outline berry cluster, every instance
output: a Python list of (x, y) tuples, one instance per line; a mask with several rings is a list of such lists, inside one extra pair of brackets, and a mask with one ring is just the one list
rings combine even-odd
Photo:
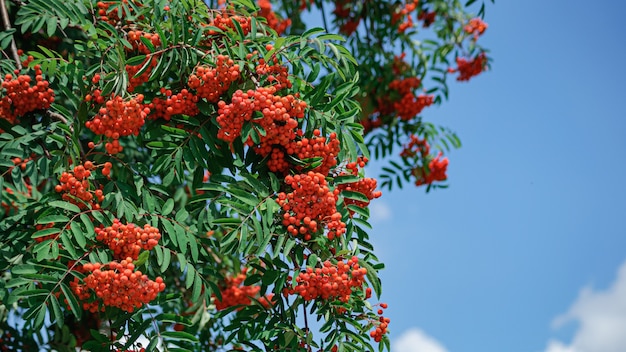
[(416, 185), (418, 186), (426, 184), (431, 184), (436, 181), (443, 181), (447, 179), (446, 172), (449, 161), (445, 158), (441, 159), (442, 154), (441, 152), (434, 158), (430, 153), (430, 147), (425, 139), (423, 140), (414, 135), (411, 135), (409, 143), (405, 145), (400, 155), (403, 158), (422, 159), (422, 166), (416, 166), (411, 172), (412, 175), (416, 177)]
[(381, 308), (377, 312), (379, 316), (378, 321), (375, 323), (376, 327), (373, 331), (370, 332), (370, 336), (377, 342), (381, 341), (383, 336), (387, 333), (387, 329), (391, 319), (382, 316), (383, 310), (387, 308), (387, 303), (380, 303), (379, 305)]
[(436, 181), (445, 181), (447, 177), (446, 173), (448, 164), (449, 162), (447, 157), (442, 159), (441, 158), (443, 153), (439, 153), (436, 157), (430, 160), (427, 168), (422, 167), (413, 169), (412, 174), (417, 178), (416, 185), (418, 186), (426, 184), (431, 184)]
[(473, 34), (474, 36), (474, 40), (477, 40), (480, 35), (482, 35), (487, 28), (488, 27), (487, 23), (486, 23), (479, 18), (472, 18), (464, 28), (464, 31), (469, 34)]
[(276, 31), (279, 36), (291, 25), (291, 19), (279, 19), (274, 11), (272, 11), (272, 6), (269, 0), (258, 0), (258, 4), (260, 9), (258, 16), (266, 19), (268, 26)]
[[(49, 82), (43, 79), (42, 72), (40, 65), (34, 65), (35, 76), (34, 85), (32, 85), (33, 79), (28, 75), (20, 75), (16, 77), (10, 74), (6, 74), (1, 84), (0, 97), (0, 117), (5, 119), (12, 123), (16, 123), (18, 117), (20, 117), (30, 112), (42, 109), (48, 109), (54, 100), (54, 92), (49, 86)], [(34, 59), (30, 57), (24, 62), (25, 66)], [(13, 72), (17, 75), (20, 71)]]
[[(382, 191), (376, 191), (377, 184), (377, 180), (373, 178), (363, 178), (356, 182), (341, 184), (336, 187), (341, 191), (344, 190), (358, 192), (366, 196), (369, 200), (366, 202), (348, 198), (344, 198), (344, 203), (347, 205), (353, 204), (359, 207), (364, 208), (368, 206), (371, 200), (378, 198), (382, 195)], [(358, 175), (358, 169), (364, 167), (368, 160), (366, 157), (359, 157), (358, 161), (349, 163), (346, 165), (346, 169), (350, 170), (349, 173), (355, 176)], [(350, 214), (353, 215), (354, 211), (350, 210)]]
[[(19, 166), (19, 168), (23, 171), (25, 170), (27, 165), (30, 161), (34, 160), (34, 153), (33, 156), (23, 159), (16, 157), (11, 159), (15, 166)], [(12, 167), (8, 169), (10, 170), (13, 168)]]
[(285, 184), (293, 190), (289, 193), (279, 192), (277, 201), (283, 211), (283, 225), (287, 227), (287, 231), (294, 236), (301, 235), (305, 240), (309, 240), (325, 225), (328, 230), (327, 237), (331, 240), (345, 233), (345, 224), (341, 220), (341, 215), (336, 209), (339, 190), (330, 191), (323, 174), (310, 171), (306, 174), (291, 175), (285, 176)]
[(392, 14), (391, 23), (393, 24), (397, 23), (400, 19), (404, 18), (404, 21), (399, 25), (398, 30), (399, 33), (403, 33), (409, 28), (413, 26), (413, 20), (410, 14), (417, 8), (418, 0), (408, 0), (404, 6), (396, 12)]
[(428, 28), (429, 26), (435, 22), (436, 16), (436, 12), (433, 11), (431, 12), (424, 10), (423, 10), (419, 13), (418, 18), (418, 20), (423, 21), (423, 26), (424, 28)]
[[(287, 77), (289, 76), (287, 67), (280, 64), (277, 58), (270, 59), (270, 63), (267, 63), (263, 58), (259, 58), (255, 70), (260, 79), (264, 79), (278, 91), (284, 88), (291, 88), (292, 84)], [(249, 60), (258, 53), (255, 52), (247, 55)], [(270, 51), (273, 47), (271, 44), (266, 45), (266, 50)]]
[(421, 139), (415, 135), (411, 135), (409, 143), (405, 145), (400, 155), (401, 157), (406, 158), (412, 158), (418, 156), (418, 154), (423, 157), (427, 156), (430, 152), (430, 147), (425, 139)]
[[(320, 165), (312, 170), (321, 174), (327, 175), (330, 171), (330, 169), (337, 165), (337, 159), (340, 149), (340, 143), (335, 132), (329, 134), (328, 140), (326, 137), (322, 137), (320, 131), (316, 129), (313, 132), (314, 137), (309, 139), (305, 137), (298, 141), (292, 142), (291, 147), (295, 153), (288, 153), (290, 154), (294, 154), (298, 159), (303, 160), (311, 158), (321, 158), (321, 165)], [(297, 170), (301, 171), (302, 167), (296, 167)]]
[[(237, 29), (233, 23), (235, 20), (239, 25), (245, 37), (251, 30), (250, 18), (242, 16), (229, 14), (228, 11), (223, 11), (214, 15), (215, 16), (209, 24), (209, 26), (217, 27), (219, 29), (224, 32), (230, 31), (234, 31)], [(209, 29), (207, 33), (210, 36), (217, 35), (220, 33), (214, 30)]]
[(232, 59), (224, 55), (218, 55), (216, 62), (215, 67), (200, 66), (196, 67), (195, 72), (188, 78), (188, 87), (195, 90), (198, 97), (207, 99), (207, 101), (215, 103), (220, 100), (220, 96), (226, 92), (230, 87), (231, 83), (240, 78), (240, 69), (239, 65), (234, 63)]
[[(249, 90), (245, 92), (238, 90), (233, 94), (230, 105), (222, 100), (218, 102), (218, 113), (217, 122), (220, 127), (218, 138), (231, 143), (240, 136), (244, 123), (252, 120), (256, 112), (260, 112), (261, 117), (253, 121), (267, 132), (261, 138), (261, 143), (257, 150), (260, 155), (268, 155), (272, 150), (272, 146), (277, 145), (287, 146), (295, 137), (295, 129), (298, 125), (297, 120), (304, 117), (305, 102), (297, 99), (291, 95), (283, 97), (274, 95), (276, 89), (272, 87), (260, 87), (255, 90)], [(253, 144), (251, 140), (245, 142), (249, 145)]]
[[(136, 30), (130, 30), (127, 36), (129, 42), (132, 46), (132, 50), (138, 53), (146, 56), (143, 62), (137, 65), (132, 66), (130, 65), (126, 65), (126, 70), (129, 77), (129, 83), (127, 89), (129, 92), (133, 92), (135, 88), (148, 81), (152, 71), (157, 65), (158, 61), (156, 56), (152, 55), (150, 49), (141, 41), (141, 37), (147, 39), (155, 48), (161, 45), (160, 37), (156, 34), (149, 33)], [(135, 76), (147, 62), (149, 66), (141, 75), (135, 77)], [(127, 48), (128, 51), (131, 51)]]
[[(132, 92), (139, 86), (147, 82), (150, 76), (153, 69), (157, 66), (158, 62), (157, 58), (154, 56), (147, 56), (143, 62), (139, 64), (134, 66), (126, 65), (126, 70), (128, 74), (129, 80), (128, 86), (127, 88), (128, 92)], [(135, 76), (148, 61), (149, 61), (148, 67), (140, 76)]]
[[(87, 160), (83, 165), (79, 165), (73, 168), (73, 172), (62, 172), (60, 179), (60, 184), (55, 186), (55, 191), (58, 193), (62, 193), (62, 199), (76, 205), (81, 209), (93, 208), (94, 209), (99, 209), (100, 207), (99, 203), (103, 202), (104, 196), (102, 190), (91, 191), (88, 179), (91, 175), (91, 171), (94, 167), (93, 163)], [(107, 171), (110, 170), (109, 162), (105, 167)]]
[(119, 259), (131, 258), (133, 261), (138, 258), (141, 249), (150, 250), (156, 246), (161, 237), (159, 230), (146, 224), (143, 228), (131, 223), (127, 224), (121, 223), (118, 219), (114, 219), (113, 224), (107, 227), (101, 226), (95, 229), (96, 239), (106, 244), (113, 253), (114, 258)]
[(147, 39), (155, 48), (161, 46), (161, 42), (160, 38), (158, 34), (150, 33), (137, 30), (132, 30), (128, 32), (127, 36), (128, 42), (132, 45), (132, 50), (144, 55), (147, 55), (151, 53), (150, 49), (144, 43), (141, 38)]
[[(119, 6), (120, 2), (118, 1), (100, 1), (95, 5), (97, 6), (99, 19), (101, 21), (106, 22), (114, 26), (118, 24), (122, 18), (126, 17), (134, 12), (133, 6)], [(134, 5), (139, 7), (142, 6), (139, 2), (134, 2)], [(121, 2), (126, 5), (128, 4), (128, 0), (122, 0)], [(109, 8), (113, 6), (115, 9), (110, 11)], [(129, 9), (127, 10), (131, 13), (125, 13), (125, 9)], [(138, 18), (139, 20), (143, 19), (143, 15)]]
[(160, 92), (165, 96), (165, 99), (158, 98), (154, 98), (151, 103), (147, 105), (148, 109), (153, 112), (150, 116), (151, 119), (155, 119), (162, 118), (169, 121), (173, 115), (186, 114), (184, 115), (193, 116), (199, 114), (199, 110), (197, 104), (199, 98), (186, 89), (182, 89), (179, 93), (175, 94), (169, 89), (161, 88)]
[[(221, 310), (235, 306), (244, 306), (252, 304), (252, 298), (258, 298), (260, 290), (260, 286), (244, 286), (243, 283), (246, 278), (246, 268), (243, 268), (241, 273), (234, 277), (226, 278), (222, 286), (223, 287), (220, 291), (221, 296), (221, 300), (214, 295), (216, 308), (217, 310)], [(271, 294), (259, 299), (260, 303), (267, 307), (271, 304), (272, 295)]]
[(379, 99), (379, 105), (378, 109), (381, 114), (385, 115), (393, 113), (397, 114), (401, 119), (406, 121), (412, 119), (422, 111), (426, 107), (432, 105), (434, 98), (433, 96), (423, 95), (416, 96), (413, 91), (421, 86), (421, 80), (416, 77), (408, 77), (410, 78), (398, 79), (393, 80), (389, 85), (389, 89), (395, 91), (400, 96), (400, 100), (391, 101), (387, 98)]
[[(165, 287), (162, 278), (158, 277), (153, 281), (140, 271), (136, 270), (131, 257), (119, 262), (113, 261), (107, 264), (93, 263), (87, 263), (78, 270), (85, 273), (90, 272), (84, 279), (82, 285), (76, 277), (70, 284), (71, 289), (83, 303), (83, 308), (93, 313), (104, 310), (104, 306), (116, 307), (128, 312), (132, 312), (143, 305), (148, 303), (155, 299), (159, 292), (163, 291)], [(96, 296), (97, 300), (91, 300), (93, 292)]]
[(121, 96), (113, 96), (100, 108), (98, 114), (91, 120), (85, 123), (86, 127), (93, 131), (96, 135), (102, 135), (113, 141), (105, 143), (105, 148), (109, 154), (115, 154), (121, 152), (123, 149), (118, 140), (121, 136), (138, 135), (141, 128), (144, 124), (147, 117), (151, 109), (142, 104), (143, 99), (143, 95), (140, 94), (125, 101)]
[(329, 260), (324, 262), (322, 268), (307, 268), (305, 272), (300, 272), (296, 278), (296, 286), (285, 290), (285, 294), (296, 294), (302, 297), (305, 301), (309, 301), (317, 299), (326, 300), (333, 300), (337, 299), (343, 302), (348, 302), (352, 293), (353, 289), (360, 289), (364, 282), (367, 270), (359, 266), (357, 257), (353, 257), (346, 262), (340, 261), (334, 266)]
[[(265, 131), (265, 135), (260, 135), (260, 143), (255, 150), (259, 154), (265, 156), (269, 153), (271, 147), (280, 146), (288, 148), (296, 136), (296, 129), (298, 126), (298, 119), (304, 118), (304, 113), (307, 106), (306, 102), (298, 99), (292, 95), (288, 95), (283, 97), (274, 95), (275, 87), (270, 87), (266, 88), (258, 88), (255, 92), (254, 101), (254, 111), (260, 112), (260, 116), (253, 121), (257, 124)], [(249, 145), (253, 145), (252, 139), (245, 142)]]
[(416, 96), (412, 93), (410, 93), (405, 95), (398, 101), (394, 103), (397, 115), (403, 120), (407, 121), (418, 115), (424, 108), (429, 106), (433, 104), (434, 100), (434, 96), (430, 95), (423, 95)]
[(457, 69), (449, 68), (447, 72), (459, 72), (459, 76), (457, 78), (458, 81), (469, 81), (469, 79), (481, 73), (485, 68), (487, 61), (485, 53), (481, 53), (473, 59), (468, 59), (460, 57), (456, 57)]

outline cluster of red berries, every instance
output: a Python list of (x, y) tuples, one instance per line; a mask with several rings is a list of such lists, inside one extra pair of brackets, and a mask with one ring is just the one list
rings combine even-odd
[[(333, 167), (337, 165), (337, 159), (340, 149), (340, 143), (337, 138), (337, 134), (333, 132), (329, 134), (328, 138), (321, 136), (321, 132), (317, 129), (313, 131), (313, 137), (309, 139), (304, 136), (301, 140), (292, 142), (291, 147), (294, 151), (297, 158), (301, 160), (312, 158), (322, 158), (320, 165), (312, 170), (321, 174), (327, 175)], [(300, 171), (303, 168), (298, 166), (295, 168)]]
[[(81, 209), (86, 209), (90, 207), (94, 209), (99, 209), (100, 207), (99, 203), (103, 202), (104, 196), (102, 190), (99, 189), (94, 191), (90, 190), (90, 184), (88, 179), (91, 175), (91, 171), (95, 168), (94, 164), (90, 161), (86, 161), (83, 165), (79, 165), (73, 168), (73, 171), (69, 172), (62, 172), (60, 179), (60, 184), (55, 186), (55, 191), (58, 193), (62, 193), (62, 199), (76, 205)], [(105, 167), (110, 173), (110, 162)]]
[(474, 36), (474, 40), (477, 40), (478, 37), (484, 33), (488, 26), (482, 19), (478, 18), (472, 18), (464, 28), (464, 31), (469, 34), (473, 34)]
[[(219, 13), (215, 13), (214, 17), (215, 16), (209, 24), (209, 26), (216, 27), (225, 32), (229, 31), (235, 31), (236, 28), (233, 22), (236, 21), (239, 25), (245, 37), (251, 30), (251, 25), (250, 18), (248, 17), (230, 14), (229, 11), (225, 10)], [(207, 34), (211, 36), (219, 34), (216, 30), (209, 29)]]
[[(344, 203), (347, 205), (353, 204), (359, 207), (364, 208), (368, 206), (371, 200), (378, 198), (382, 195), (382, 191), (376, 191), (377, 184), (377, 180), (373, 178), (363, 178), (356, 182), (341, 184), (336, 187), (341, 191), (344, 190), (358, 192), (366, 196), (369, 200), (366, 202), (348, 198), (344, 198)], [(348, 163), (345, 168), (349, 170), (349, 174), (356, 176), (358, 175), (358, 169), (364, 167), (368, 160), (366, 157), (360, 157), (357, 161)], [(351, 209), (349, 214), (353, 215), (353, 211)]]
[(425, 139), (421, 139), (415, 135), (411, 135), (409, 143), (405, 145), (400, 155), (401, 157), (406, 158), (412, 158), (418, 156), (425, 157), (430, 154), (430, 147)]
[(306, 174), (290, 175), (285, 177), (285, 184), (293, 190), (289, 193), (279, 192), (277, 201), (283, 211), (283, 225), (287, 227), (287, 231), (294, 236), (302, 236), (305, 240), (309, 240), (325, 225), (328, 230), (327, 237), (331, 240), (345, 233), (345, 224), (341, 220), (341, 215), (336, 209), (339, 190), (330, 191), (323, 174), (310, 171)]
[[(100, 1), (95, 5), (97, 6), (99, 19), (101, 21), (106, 22), (114, 26), (117, 25), (120, 20), (133, 12), (134, 12), (133, 6), (115, 6), (119, 5), (119, 1)], [(117, 9), (112, 11), (108, 11), (111, 6), (117, 7)], [(139, 2), (134, 2), (134, 6), (142, 6)], [(128, 4), (128, 0), (122, 0), (122, 4)], [(124, 13), (124, 9), (128, 9), (130, 13)], [(138, 19), (141, 20), (145, 16), (141, 15)]]
[[(246, 268), (243, 268), (241, 273), (234, 277), (226, 278), (223, 284), (223, 289), (220, 290), (221, 300), (214, 295), (216, 308), (217, 310), (221, 310), (235, 306), (244, 306), (252, 304), (252, 298), (258, 298), (260, 290), (260, 286), (244, 286), (243, 283), (246, 278)], [(261, 303), (267, 307), (271, 305), (272, 295), (270, 294), (257, 300)]]
[(335, 0), (335, 8), (332, 12), (339, 18), (347, 18), (350, 14), (350, 13), (352, 6), (351, 2), (347, 0)]
[(400, 9), (392, 14), (391, 23), (393, 24), (397, 23), (400, 19), (404, 18), (404, 21), (399, 25), (398, 30), (399, 33), (403, 33), (409, 28), (413, 26), (413, 20), (410, 14), (417, 8), (418, 0), (408, 0), (404, 6)]
[[(35, 73), (34, 85), (33, 80), (30, 75), (19, 75), (18, 69), (14, 72), (17, 78), (10, 74), (6, 74), (1, 84), (0, 97), (0, 117), (5, 119), (12, 123), (16, 123), (18, 118), (30, 112), (43, 109), (48, 109), (54, 100), (54, 92), (49, 86), (49, 82), (43, 79), (42, 72), (40, 65), (33, 66)], [(34, 58), (30, 55), (24, 63), (25, 67)]]
[[(30, 161), (34, 160), (34, 153), (33, 156), (23, 159), (16, 157), (11, 159), (15, 166), (19, 166), (19, 168), (23, 171), (25, 170), (27, 165)], [(13, 167), (9, 168), (11, 170), (12, 168)]]
[[(140, 271), (136, 271), (131, 257), (119, 262), (113, 260), (107, 264), (93, 263), (84, 264), (79, 270), (85, 273), (90, 272), (84, 279), (82, 285), (76, 277), (70, 286), (76, 295), (83, 303), (83, 308), (93, 313), (104, 310), (104, 306), (116, 307), (128, 312), (132, 312), (136, 309), (154, 300), (159, 293), (166, 288), (161, 277), (157, 277), (154, 282)], [(94, 292), (98, 300), (91, 300)]]
[(258, 0), (258, 4), (260, 9), (258, 16), (266, 19), (268, 26), (276, 31), (279, 36), (291, 25), (291, 19), (279, 19), (274, 11), (272, 11), (272, 6), (269, 0)]
[(220, 100), (221, 95), (225, 93), (230, 87), (231, 83), (240, 78), (240, 69), (239, 65), (234, 63), (232, 59), (224, 55), (218, 55), (216, 60), (215, 67), (201, 66), (196, 67), (195, 72), (188, 78), (188, 87), (196, 90), (196, 95), (209, 101), (214, 103)]
[(169, 121), (173, 115), (186, 114), (184, 115), (193, 116), (199, 114), (199, 110), (197, 104), (199, 98), (186, 89), (182, 89), (180, 92), (175, 94), (169, 89), (161, 88), (160, 92), (165, 96), (165, 99), (158, 98), (154, 98), (151, 103), (147, 105), (148, 109), (153, 112), (150, 116), (151, 119), (155, 119), (162, 118)]
[[(155, 48), (161, 45), (160, 37), (156, 34), (154, 34), (136, 30), (130, 30), (127, 35), (127, 39), (132, 46), (132, 50), (138, 53), (146, 56), (143, 62), (137, 65), (132, 66), (130, 65), (126, 65), (126, 70), (129, 77), (128, 92), (134, 92), (135, 88), (148, 81), (152, 71), (158, 64), (157, 56), (151, 55), (150, 49), (141, 41), (141, 37), (147, 39)], [(149, 61), (149, 67), (140, 75), (136, 77), (135, 76), (141, 69)], [(128, 52), (131, 49), (126, 48)]]
[(418, 186), (426, 184), (431, 184), (436, 181), (443, 181), (447, 179), (446, 171), (449, 162), (447, 158), (440, 159), (442, 155), (441, 151), (434, 159), (430, 154), (430, 147), (425, 139), (421, 139), (415, 135), (411, 135), (409, 143), (405, 145), (400, 155), (403, 158), (424, 159), (423, 166), (418, 166), (413, 169), (411, 173), (416, 177), (416, 185)]
[(436, 181), (445, 181), (447, 177), (446, 173), (449, 162), (447, 157), (442, 159), (441, 160), (442, 154), (441, 151), (437, 156), (429, 161), (427, 169), (423, 167), (418, 167), (413, 169), (412, 173), (417, 179), (415, 184), (418, 186), (426, 184), (431, 184)]
[(473, 59), (468, 59), (460, 57), (456, 57), (457, 69), (449, 68), (447, 71), (451, 73), (459, 71), (459, 75), (457, 78), (458, 81), (469, 81), (469, 79), (481, 73), (485, 68), (487, 61), (485, 53), (481, 53)]
[(141, 128), (145, 124), (145, 119), (150, 112), (150, 108), (142, 104), (143, 98), (143, 94), (139, 94), (126, 100), (119, 96), (114, 96), (104, 103), (104, 106), (100, 108), (97, 115), (91, 120), (85, 123), (86, 127), (93, 131), (96, 135), (103, 135), (108, 139), (113, 141), (105, 143), (105, 150), (110, 154), (115, 154), (121, 152), (123, 148), (118, 141), (120, 137), (132, 135), (138, 135)]
[(322, 268), (307, 268), (305, 272), (300, 272), (296, 278), (296, 286), (285, 290), (284, 294), (296, 294), (302, 297), (305, 301), (309, 301), (317, 299), (326, 300), (333, 300), (337, 299), (343, 302), (348, 302), (352, 293), (353, 289), (360, 289), (364, 282), (367, 272), (365, 268), (359, 266), (357, 257), (353, 257), (345, 262), (341, 261), (334, 265), (329, 261), (324, 262)]
[[(126, 70), (128, 74), (129, 80), (127, 88), (128, 92), (132, 92), (139, 86), (140, 86), (148, 81), (153, 69), (157, 66), (158, 62), (157, 58), (154, 56), (147, 56), (142, 63), (134, 66), (126, 65)], [(149, 60), (149, 65), (147, 69), (140, 75), (136, 77), (135, 76)]]
[(434, 100), (434, 96), (430, 95), (423, 95), (416, 96), (412, 93), (410, 93), (405, 95), (398, 101), (394, 103), (395, 110), (397, 115), (403, 120), (407, 121), (418, 115), (424, 108), (429, 106), (433, 104)]
[[(255, 150), (259, 155), (266, 156), (274, 146), (280, 146), (288, 148), (296, 137), (296, 130), (298, 126), (298, 119), (304, 118), (307, 105), (304, 101), (297, 99), (294, 95), (280, 96), (272, 94), (277, 90), (273, 87), (266, 87), (255, 90), (253, 97), (254, 101), (252, 107), (254, 111), (260, 112), (261, 116), (255, 118), (254, 123), (258, 125), (265, 131), (265, 135), (260, 135), (260, 141)], [(246, 143), (251, 146), (254, 144), (250, 138)]]
[(405, 61), (404, 60), (406, 57), (406, 53), (404, 52), (400, 54), (402, 55), (394, 55), (394, 58), (391, 64), (392, 71), (395, 76), (403, 74), (410, 69), (410, 68), (409, 64)]
[(151, 43), (155, 48), (161, 46), (161, 42), (160, 38), (158, 34), (150, 33), (137, 30), (132, 30), (128, 32), (127, 36), (128, 42), (132, 45), (132, 50), (144, 55), (147, 55), (151, 53), (150, 49), (145, 45), (141, 38), (144, 38), (151, 42)]
[(106, 244), (113, 253), (114, 258), (119, 259), (131, 258), (133, 261), (138, 258), (141, 249), (150, 250), (156, 246), (161, 237), (159, 230), (147, 224), (142, 228), (132, 223), (126, 224), (121, 223), (118, 219), (114, 219), (113, 224), (107, 227), (101, 226), (95, 229), (96, 239)]
[(286, 172), (289, 168), (290, 164), (287, 160), (287, 155), (282, 148), (273, 147), (270, 153), (269, 160), (268, 158), (267, 165), (269, 170), (276, 173), (282, 173)]
[[(289, 75), (287, 66), (280, 64), (277, 58), (270, 59), (270, 63), (267, 63), (263, 58), (259, 58), (255, 70), (257, 74), (261, 78), (265, 78), (266, 81), (278, 91), (284, 88), (292, 88), (292, 83), (288, 80)], [(266, 50), (270, 51), (273, 47), (271, 44), (266, 45)], [(248, 56), (252, 57), (256, 55), (256, 51)]]
[[(268, 155), (273, 145), (288, 145), (295, 137), (295, 129), (298, 124), (295, 119), (304, 117), (305, 102), (297, 99), (291, 95), (283, 97), (274, 95), (276, 89), (272, 87), (260, 87), (255, 90), (249, 90), (245, 92), (238, 90), (233, 94), (230, 105), (222, 100), (218, 102), (218, 113), (217, 122), (220, 127), (218, 138), (231, 143), (240, 136), (244, 123), (252, 120), (255, 112), (261, 112), (262, 118), (256, 119), (255, 123), (261, 126), (266, 132), (257, 151), (261, 155)], [(252, 146), (252, 141), (245, 141)]]
[(424, 10), (422, 10), (419, 14), (418, 16), (418, 20), (423, 21), (423, 26), (424, 28), (428, 28), (431, 24), (435, 22), (436, 16), (436, 12), (431, 12)]
[(377, 342), (380, 342), (385, 334), (388, 332), (388, 326), (390, 322), (390, 319), (382, 316), (384, 308), (385, 309), (389, 306), (385, 303), (380, 303), (379, 305), (381, 308), (377, 312), (379, 316), (378, 320), (375, 324), (376, 328), (370, 332), (370, 336)]
[(405, 121), (412, 119), (421, 112), (424, 108), (433, 104), (435, 98), (431, 95), (422, 95), (416, 96), (413, 91), (421, 86), (421, 80), (416, 77), (408, 77), (410, 78), (396, 79), (389, 84), (389, 89), (395, 91), (401, 97), (398, 99), (390, 100), (389, 97), (379, 98), (377, 110), (383, 115), (395, 114)]

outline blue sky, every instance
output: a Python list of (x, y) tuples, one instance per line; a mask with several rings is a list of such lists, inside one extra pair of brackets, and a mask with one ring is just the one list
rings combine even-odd
[[(626, 352), (626, 265), (618, 278), (618, 270), (626, 261), (626, 164), (626, 115), (623, 104), (624, 98), (626, 43), (624, 38), (626, 3), (619, 1), (555, 1), (527, 1), (498, 1), (487, 6), (488, 30), (480, 39), (494, 58), (491, 71), (472, 79), (469, 83), (452, 83), (450, 101), (423, 111), (424, 119), (453, 128), (462, 138), (463, 148), (449, 153), (449, 188), (425, 194), (423, 188), (408, 187), (386, 193), (372, 204), (374, 230), (371, 235), (380, 256), (387, 266), (383, 273), (383, 301), (388, 302), (393, 352)], [(373, 163), (367, 172), (376, 177), (380, 163)]]

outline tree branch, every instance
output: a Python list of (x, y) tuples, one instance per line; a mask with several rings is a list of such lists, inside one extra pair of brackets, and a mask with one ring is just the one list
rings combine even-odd
[[(4, 0), (0, 0), (0, 15), (2, 19), (4, 30), (8, 31), (12, 29), (5, 1)], [(18, 69), (21, 69), (22, 67), (20, 59), (18, 53), (14, 38), (12, 36), (10, 45), (9, 49), (12, 56), (16, 63)]]

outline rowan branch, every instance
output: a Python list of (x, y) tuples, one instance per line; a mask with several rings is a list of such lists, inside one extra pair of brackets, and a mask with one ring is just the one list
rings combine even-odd
[[(2, 19), (3, 25), (5, 31), (9, 31), (12, 29), (5, 1), (0, 0), (0, 15)], [(22, 67), (13, 35), (11, 41), (9, 48), (10, 53), (16, 63), (17, 69), (21, 69)]]

